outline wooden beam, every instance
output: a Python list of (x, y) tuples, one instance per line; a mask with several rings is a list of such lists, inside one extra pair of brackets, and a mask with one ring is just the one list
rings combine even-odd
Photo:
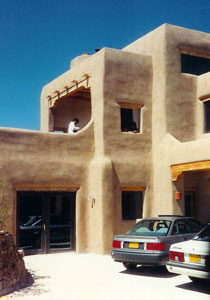
[(190, 171), (195, 171), (193, 172), (200, 171), (209, 171), (210, 169), (210, 160), (206, 161), (193, 162), (180, 164), (174, 165), (171, 166), (172, 177), (172, 181), (176, 181), (180, 179), (183, 174), (183, 172)]
[(80, 187), (74, 185), (74, 186), (55, 184), (33, 184), (28, 183), (24, 184), (15, 184), (13, 185), (15, 190), (18, 191), (76, 191), (80, 189)]
[(126, 102), (128, 103), (124, 102), (118, 102), (118, 104), (119, 104), (121, 108), (134, 109), (139, 109), (143, 107), (145, 105), (138, 103), (131, 102), (133, 103)]
[(49, 102), (49, 108), (54, 108), (60, 103), (62, 103), (62, 101), (68, 98), (69, 99), (73, 98), (77, 98), (90, 99), (90, 88), (86, 88), (84, 87), (86, 86), (82, 85), (77, 88), (78, 89), (73, 89), (73, 91), (70, 87), (67, 93), (64, 95), (62, 97), (60, 93), (56, 98), (51, 98)]
[(121, 186), (120, 189), (122, 191), (144, 191), (145, 190), (145, 186)]

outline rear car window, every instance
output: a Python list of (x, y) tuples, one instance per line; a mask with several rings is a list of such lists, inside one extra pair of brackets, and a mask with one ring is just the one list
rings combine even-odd
[(192, 233), (196, 233), (200, 231), (203, 227), (203, 225), (199, 222), (198, 221), (193, 219), (189, 219), (188, 221), (187, 219), (187, 222), (190, 226), (190, 232)]
[(203, 226), (197, 220), (191, 219), (187, 219), (183, 220), (179, 220), (175, 221), (172, 232), (172, 235), (185, 234), (195, 233), (199, 232), (202, 228)]
[(205, 241), (210, 242), (210, 225), (207, 225), (203, 230), (196, 235), (194, 236), (193, 240)]
[(167, 235), (172, 222), (168, 220), (143, 220), (138, 223), (126, 233), (129, 234), (144, 236), (165, 236)]

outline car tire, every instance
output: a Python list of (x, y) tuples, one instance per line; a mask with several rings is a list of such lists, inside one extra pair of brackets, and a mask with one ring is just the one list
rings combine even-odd
[(190, 280), (194, 282), (196, 284), (209, 284), (210, 281), (207, 279), (198, 278), (194, 277), (188, 276)]
[(123, 265), (126, 269), (130, 270), (134, 270), (136, 268), (137, 264), (133, 263), (130, 263), (124, 262)]

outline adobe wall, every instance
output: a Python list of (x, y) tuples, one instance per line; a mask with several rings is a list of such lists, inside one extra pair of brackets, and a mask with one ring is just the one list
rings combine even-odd
[(204, 54), (210, 52), (210, 38), (209, 34), (190, 30), (167, 24), (165, 24), (123, 49), (127, 51), (143, 54), (151, 55), (153, 66), (153, 85), (152, 126), (153, 164), (154, 196), (154, 201), (157, 205), (153, 212), (154, 214), (163, 213), (184, 214), (184, 193), (182, 192), (182, 199), (178, 203), (174, 198), (174, 192), (184, 190), (184, 181), (172, 182), (170, 165), (177, 164), (187, 162), (209, 160), (209, 148), (210, 144), (209, 135), (204, 134), (203, 104), (199, 99), (200, 95), (209, 93), (207, 82), (209, 78), (209, 73), (199, 76), (181, 73), (181, 64), (180, 53), (187, 50), (189, 54)]
[[(47, 95), (52, 95), (54, 90), (61, 90), (63, 86), (74, 79), (80, 80), (82, 74), (88, 73), (90, 77), (91, 99), (91, 122), (94, 128), (94, 156), (89, 162), (88, 171), (86, 179), (87, 180), (86, 199), (90, 195), (94, 195), (94, 204), (88, 200), (86, 204), (86, 213), (88, 217), (86, 224), (86, 241), (88, 251), (95, 252), (109, 252), (114, 234), (126, 231), (136, 221), (122, 221), (121, 194), (120, 188), (123, 186), (146, 188), (144, 200), (144, 215), (150, 215), (150, 209), (151, 189), (147, 188), (152, 186), (150, 174), (151, 150), (151, 101), (152, 71), (151, 58), (144, 56), (112, 49), (105, 48), (96, 54), (83, 60), (78, 64), (74, 65), (70, 70), (43, 88), (42, 97), (42, 131), (50, 130), (51, 127), (49, 118), (44, 118), (50, 115), (46, 106)], [(120, 107), (118, 102), (122, 102), (138, 104), (142, 104), (142, 134), (124, 133), (121, 132)], [(87, 160), (85, 160), (83, 165), (87, 165)], [(86, 127), (81, 132), (85, 133)], [(84, 141), (88, 138), (84, 136)]]
[(167, 159), (168, 153), (168, 148), (164, 149), (163, 144), (167, 130), (167, 123), (166, 104), (167, 100), (166, 95), (166, 88), (168, 83), (166, 75), (166, 42), (165, 37), (167, 25), (163, 25), (123, 49), (123, 51), (127, 51), (151, 56), (152, 60), (153, 73), (152, 92), (152, 125), (151, 129), (152, 133), (152, 162), (153, 168), (150, 174), (152, 178), (153, 196), (151, 200), (151, 208), (150, 215), (166, 214), (170, 214), (174, 213), (172, 194), (171, 175)]
[[(152, 113), (152, 64), (151, 57), (143, 55), (111, 49), (106, 49), (105, 54), (104, 102), (104, 110), (103, 114), (104, 126), (103, 130), (104, 140), (104, 153), (109, 158), (112, 163), (112, 170), (115, 180), (113, 194), (113, 198), (115, 202), (115, 215), (113, 215), (115, 232), (121, 233), (126, 231), (133, 223), (133, 221), (122, 221), (121, 194), (120, 188), (129, 187), (132, 191), (132, 187), (142, 187), (146, 189), (144, 193), (143, 216), (150, 216), (152, 192), (148, 187), (152, 185), (151, 176), (152, 135), (151, 131)], [(134, 105), (141, 105), (141, 121), (140, 134), (121, 132), (121, 125), (120, 108), (123, 103)]]
[(76, 224), (77, 246), (79, 252), (82, 249), (87, 249), (86, 240), (86, 233), (84, 229), (88, 222), (87, 195), (87, 184), (88, 162), (93, 155), (94, 150), (93, 127), (93, 123), (89, 125), (85, 132), (80, 132), (75, 136), (71, 136), (66, 134), (44, 133), (34, 131), (0, 128), (0, 149), (1, 153), (0, 160), (1, 178), (4, 184), (4, 188), (2, 192), (10, 203), (13, 212), (7, 223), (7, 230), (16, 236), (16, 191), (19, 190), (62, 190), (78, 190), (76, 202), (76, 218), (80, 221)]

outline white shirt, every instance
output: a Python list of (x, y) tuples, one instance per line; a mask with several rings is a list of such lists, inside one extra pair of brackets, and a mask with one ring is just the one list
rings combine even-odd
[(75, 126), (74, 120), (73, 122), (72, 120), (69, 124), (68, 129), (68, 133), (75, 133), (76, 130), (77, 132), (80, 128)]

